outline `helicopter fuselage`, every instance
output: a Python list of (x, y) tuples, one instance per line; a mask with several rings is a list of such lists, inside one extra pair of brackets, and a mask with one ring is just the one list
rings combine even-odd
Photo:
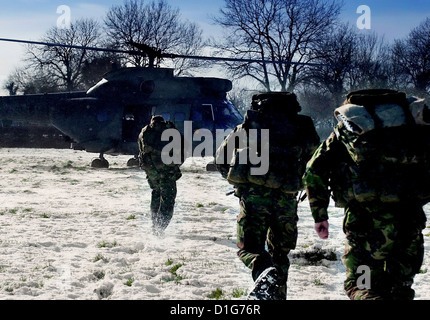
[[(244, 120), (237, 110), (226, 98), (226, 93), (231, 90), (232, 85), (230, 81), (225, 79), (213, 78), (174, 77), (172, 69), (124, 68), (106, 74), (100, 82), (86, 92), (76, 92), (0, 97), (0, 120), (22, 121), (53, 126), (72, 139), (83, 149), (89, 152), (114, 155), (127, 154), (136, 156), (138, 152), (137, 140), (141, 129), (149, 123), (152, 115), (161, 115), (167, 120), (172, 121), (180, 132), (184, 135), (184, 124), (192, 123), (193, 132), (206, 128), (214, 134), (218, 130), (232, 129)], [(192, 141), (193, 147), (200, 143), (197, 141)]]

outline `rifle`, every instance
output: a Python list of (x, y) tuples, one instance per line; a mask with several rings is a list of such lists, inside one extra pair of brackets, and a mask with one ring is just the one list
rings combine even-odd
[(226, 193), (226, 196), (229, 196), (235, 193), (235, 190), (233, 190), (231, 191)]

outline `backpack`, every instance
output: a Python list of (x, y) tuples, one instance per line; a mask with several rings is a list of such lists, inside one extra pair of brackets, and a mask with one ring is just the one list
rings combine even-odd
[(417, 199), (426, 204), (430, 199), (430, 122), (428, 118), (428, 108), (424, 101), (415, 98), (407, 99), (404, 93), (391, 90), (364, 90), (350, 93), (344, 105), (335, 110), (335, 116), (339, 121), (340, 125), (336, 127), (335, 134), (345, 147), (351, 161), (347, 170), (341, 170), (348, 177), (350, 184), (349, 192), (343, 194), (345, 202), (355, 199), (360, 202), (377, 201), (393, 203), (405, 200)]
[[(140, 168), (144, 170), (157, 170), (159, 173), (163, 171), (173, 171), (177, 172), (185, 160), (184, 157), (183, 152), (181, 152), (181, 156), (180, 163), (164, 164), (162, 161), (162, 154), (163, 150), (169, 143), (169, 141), (162, 141), (161, 137), (164, 130), (169, 129), (176, 129), (174, 123), (170, 121), (166, 121), (162, 121), (163, 128), (160, 132), (153, 129), (149, 125), (143, 128), (139, 136), (138, 142), (139, 148), (139, 156), (138, 156)], [(184, 142), (182, 134), (181, 137), (181, 147)]]
[[(294, 94), (293, 93), (265, 93), (254, 96), (251, 109), (246, 112), (243, 124), (239, 125), (226, 139), (218, 150), (216, 163), (228, 163), (224, 168), (217, 167), (232, 185), (249, 183), (274, 189), (279, 189), (286, 193), (294, 194), (303, 188), (301, 176), (303, 175), (307, 161), (319, 142), (319, 138), (316, 132), (311, 118), (298, 114), (300, 107)], [(257, 166), (251, 163), (250, 153), (255, 152), (255, 148), (250, 147), (252, 143), (257, 144), (259, 155), (265, 155), (261, 148), (268, 148), (268, 159), (261, 159), (269, 162), (267, 171), (263, 174), (253, 174), (251, 170)], [(238, 139), (230, 162), (228, 157), (220, 158), (220, 154), (227, 155), (228, 150), (227, 145), (235, 139)], [(262, 129), (269, 129), (269, 138), (266, 142), (262, 138)], [(253, 128), (257, 134), (256, 140), (250, 140), (254, 137), (249, 133)]]

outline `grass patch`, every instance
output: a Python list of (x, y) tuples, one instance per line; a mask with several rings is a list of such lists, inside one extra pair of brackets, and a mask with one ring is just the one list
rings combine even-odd
[(124, 284), (127, 286), (131, 287), (134, 281), (134, 279), (133, 278), (129, 278)]
[(247, 290), (238, 288), (235, 288), (232, 293), (232, 297), (235, 298), (239, 298), (243, 296), (246, 296), (247, 294)]
[(214, 290), (207, 296), (210, 300), (211, 299), (219, 300), (224, 298), (224, 291), (223, 293), (222, 289), (218, 288)]
[(110, 260), (108, 259), (102, 255), (101, 254), (97, 254), (97, 255), (93, 260), (93, 262), (97, 262), (101, 260), (106, 263), (107, 262)]
[(117, 241), (109, 242), (111, 243), (104, 241), (100, 242), (97, 246), (98, 248), (115, 247), (118, 245)]
[(183, 277), (177, 274), (178, 269), (182, 267), (184, 265), (180, 263), (173, 265), (173, 260), (170, 259), (169, 258), (165, 264), (167, 266), (171, 266), (168, 271), (171, 275), (167, 277), (162, 277), (162, 280), (166, 282), (175, 281), (173, 282), (177, 283), (184, 279)]
[(70, 159), (67, 163), (63, 163), (63, 168), (72, 168), (73, 166), (73, 161), (70, 161)]
[(321, 286), (325, 284), (320, 280), (322, 279), (316, 278), (313, 280), (314, 285), (317, 286)]
[(176, 273), (179, 268), (182, 267), (182, 264), (177, 264), (175, 265), (171, 268), (169, 270), (170, 273), (174, 275), (178, 275)]

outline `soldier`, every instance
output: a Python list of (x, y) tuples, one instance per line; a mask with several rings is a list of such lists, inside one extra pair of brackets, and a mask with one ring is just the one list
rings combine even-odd
[[(243, 263), (252, 270), (252, 277), (256, 284), (248, 299), (269, 300), (285, 300), (289, 265), (288, 253), (295, 248), (297, 237), (297, 199), (298, 191), (302, 189), (301, 178), (307, 162), (320, 142), (312, 121), (309, 117), (297, 114), (302, 110), (294, 94), (284, 92), (282, 93), (263, 93), (254, 96), (251, 109), (247, 111), (244, 122), (236, 128), (224, 141), (217, 151), (216, 162), (219, 171), (235, 188), (235, 194), (240, 200), (240, 213), (237, 220), (237, 236), (238, 256)], [(262, 168), (264, 161), (268, 162), (267, 170), (258, 174), (253, 174), (251, 160), (256, 154), (261, 156)], [(246, 161), (240, 161), (240, 156), (249, 151)], [(268, 251), (264, 250), (267, 243)]]
[(308, 164), (304, 178), (316, 231), (321, 239), (326, 239), (329, 234), (328, 216), (327, 211), (331, 191), (337, 206), (346, 208), (343, 227), (347, 241), (343, 261), (346, 269), (345, 292), (350, 299), (413, 299), (415, 294), (412, 287), (414, 276), (419, 272), (423, 259), (423, 241), (422, 230), (425, 226), (426, 217), (422, 207), (429, 199), (429, 176), (428, 157), (430, 149), (428, 138), (430, 124), (424, 116), (428, 110), (422, 100), (412, 99), (407, 100), (404, 93), (388, 90), (367, 90), (349, 93), (345, 104), (334, 112), (339, 122), (332, 134), (321, 144)]
[(173, 123), (164, 121), (162, 116), (157, 115), (152, 117), (150, 124), (142, 129), (138, 139), (140, 153), (139, 154), (139, 163), (141, 168), (146, 172), (148, 184), (152, 190), (150, 207), (154, 233), (160, 236), (167, 227), (172, 219), (177, 191), (176, 181), (182, 176), (180, 169), (180, 164), (164, 164), (162, 157), (162, 151), (168, 142), (161, 140), (163, 131), (174, 127)]

